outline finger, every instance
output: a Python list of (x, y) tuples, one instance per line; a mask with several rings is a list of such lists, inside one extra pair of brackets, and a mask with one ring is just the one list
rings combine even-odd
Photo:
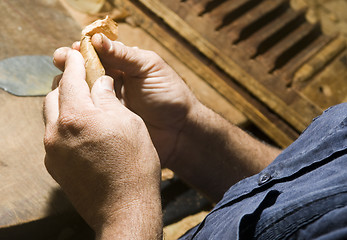
[(68, 53), (71, 49), (67, 47), (61, 47), (63, 48), (59, 48), (54, 52), (53, 57), (53, 62), (56, 67), (62, 71), (64, 71), (66, 58)]
[(56, 76), (55, 76), (53, 80), (51, 88), (52, 90), (56, 89), (59, 85), (59, 83), (63, 75), (64, 74), (60, 74)]
[(123, 96), (121, 92), (122, 86), (123, 88), (123, 83), (124, 73), (118, 70), (111, 69), (106, 72), (108, 76), (112, 77), (114, 80), (114, 86), (117, 98), (122, 100)]
[(79, 51), (80, 49), (80, 41), (77, 41), (72, 44), (72, 49)]
[(44, 122), (46, 127), (51, 126), (57, 121), (59, 113), (59, 106), (58, 102), (59, 90), (57, 87), (56, 89), (48, 94), (47, 95), (44, 102), (43, 108), (43, 112)]
[(92, 105), (89, 88), (85, 80), (85, 74), (84, 60), (82, 56), (78, 51), (74, 50), (70, 50), (67, 56), (65, 67), (65, 70), (59, 84), (59, 103), (60, 111), (64, 111), (67, 109), (72, 109), (77, 110)]
[(105, 111), (110, 111), (115, 109), (119, 107), (120, 103), (115, 94), (114, 87), (114, 82), (112, 78), (108, 76), (102, 76), (97, 80), (93, 86), (91, 93), (92, 99), (95, 106)]
[(125, 72), (131, 76), (138, 75), (138, 71), (140, 71), (142, 66), (145, 64), (144, 60), (148, 61), (148, 59), (143, 55), (148, 51), (140, 50), (137, 48), (128, 47), (121, 43), (116, 41), (112, 41), (102, 34), (95, 34), (92, 38), (92, 43), (98, 54), (105, 68), (113, 68)]

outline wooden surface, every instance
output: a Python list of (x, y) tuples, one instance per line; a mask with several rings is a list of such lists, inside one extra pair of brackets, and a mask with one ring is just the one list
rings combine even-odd
[[(258, 101), (240, 86), (231, 81), (229, 76), (218, 74), (212, 61), (207, 61), (200, 57), (198, 52), (186, 45), (184, 41), (179, 41), (179, 37), (173, 33), (162, 23), (151, 18), (152, 14), (147, 14), (130, 1), (115, 0), (116, 5), (127, 9), (131, 14), (137, 24), (144, 29), (166, 47), (193, 71), (211, 86), (240, 111), (267, 134), (275, 139), (279, 140), (277, 143), (281, 146), (286, 146), (299, 136), (297, 132), (287, 127), (286, 123), (282, 120), (275, 117), (272, 112)], [(214, 60), (221, 59), (222, 56), (218, 55), (217, 50), (197, 33), (196, 31), (191, 29), (187, 24), (170, 10), (155, 1), (151, 9), (155, 9), (166, 12), (161, 15), (162, 18), (166, 13), (174, 19), (171, 25), (175, 25), (175, 28), (180, 28), (184, 35), (189, 35), (189, 39), (195, 43), (203, 45), (208, 44), (207, 50), (211, 55), (215, 56)], [(243, 70), (238, 71), (239, 67), (230, 66), (229, 70), (233, 72), (242, 79), (248, 78), (249, 74)], [(259, 85), (253, 77), (248, 80), (252, 81), (249, 86), (259, 92), (263, 90), (268, 92), (263, 85), (260, 89), (256, 87)], [(271, 101), (275, 104), (275, 99), (270, 98), (274, 95), (268, 94)], [(281, 100), (279, 103), (285, 105)], [(227, 64), (235, 64), (231, 62)]]
[[(59, 190), (57, 185), (46, 172), (43, 162), (44, 156), (44, 150), (42, 141), (44, 130), (42, 115), (43, 97), (15, 97), (0, 89), (0, 180), (1, 184), (0, 191), (0, 227), (9, 226), (36, 220), (55, 213), (69, 209), (69, 205)], [(0, 60), (11, 57), (25, 55), (47, 55), (51, 56), (55, 49), (61, 46), (69, 45), (79, 37), (80, 29), (55, 0), (33, 0), (29, 1), (21, 0), (1, 0), (0, 5), (1, 24), (0, 45)]]
[[(305, 11), (301, 10), (297, 11), (291, 8), (289, 0), (274, 1), (274, 0), (257, 1), (241, 0), (235, 1), (231, 0), (210, 2), (189, 0), (185, 1), (153, 0), (125, 1), (114, 0), (115, 4), (126, 9), (134, 15), (137, 24), (143, 28), (175, 54), (180, 59), (212, 86), (223, 96), (231, 102), (255, 124), (279, 145), (283, 147), (287, 146), (297, 138), (298, 134), (308, 126), (313, 118), (320, 114), (326, 107), (314, 100), (317, 89), (321, 92), (323, 87), (318, 84), (314, 85), (312, 89), (293, 87), (293, 77), (298, 69), (305, 63), (315, 58), (325, 46), (335, 41), (336, 37), (322, 34), (319, 23), (309, 23), (305, 17)], [(333, 75), (339, 79), (331, 80), (333, 88), (331, 91), (340, 90), (339, 96), (347, 94), (344, 88), (346, 76), (344, 65), (337, 66), (335, 61), (337, 54), (309, 77), (310, 82), (304, 86), (310, 85), (320, 73), (330, 69), (340, 68), (341, 75)], [(330, 99), (327, 101), (335, 104), (345, 100), (340, 97), (318, 94)], [(221, 72), (227, 75), (224, 79), (217, 76)], [(345, 46), (339, 49), (343, 59)], [(193, 55), (191, 49), (198, 50), (198, 54)], [(182, 47), (185, 40), (187, 53)], [(202, 63), (210, 69), (203, 69)], [(214, 64), (218, 67), (213, 69)], [(328, 84), (325, 79), (324, 85)]]

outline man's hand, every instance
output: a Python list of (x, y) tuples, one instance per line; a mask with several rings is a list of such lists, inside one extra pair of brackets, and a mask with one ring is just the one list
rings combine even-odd
[(161, 210), (159, 186), (160, 178), (160, 162), (145, 125), (141, 118), (130, 111), (115, 97), (113, 79), (105, 76), (97, 80), (90, 94), (85, 78), (84, 60), (78, 51), (65, 49), (64, 72), (58, 87), (46, 97), (44, 112), (46, 130), (44, 139), (46, 151), (45, 163), (49, 172), (60, 185), (81, 215), (96, 232), (98, 238), (107, 239), (151, 239), (160, 238), (162, 229), (161, 222)]
[[(173, 69), (166, 64), (157, 54), (153, 52), (125, 46), (119, 42), (112, 42), (102, 34), (97, 34), (92, 37), (92, 42), (106, 70), (106, 73), (115, 79), (115, 85), (117, 96), (124, 104), (124, 105), (137, 114), (143, 119), (148, 129), (153, 142), (158, 152), (163, 167), (167, 167), (170, 156), (174, 155), (175, 147), (177, 143), (178, 136), (185, 123), (186, 118), (192, 106), (198, 103), (196, 99), (182, 80)], [(67, 48), (61, 48), (54, 56), (56, 66), (63, 70)], [(75, 45), (76, 50), (80, 47)]]

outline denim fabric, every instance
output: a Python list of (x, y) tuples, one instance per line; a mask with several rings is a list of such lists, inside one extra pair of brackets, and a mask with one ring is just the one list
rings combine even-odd
[(266, 168), (258, 174), (243, 180), (232, 186), (225, 194), (223, 198), (203, 221), (203, 222), (185, 234), (181, 239), (319, 239), (347, 239), (347, 121), (347, 102), (328, 109), (320, 117), (316, 118), (294, 143), (286, 149)]

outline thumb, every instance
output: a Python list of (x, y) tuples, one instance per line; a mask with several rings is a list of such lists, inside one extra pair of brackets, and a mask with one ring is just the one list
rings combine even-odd
[(102, 34), (95, 34), (92, 38), (92, 43), (100, 58), (105, 68), (109, 68), (122, 71), (126, 73), (130, 76), (136, 76), (142, 71), (144, 71), (144, 67), (148, 62), (149, 58), (151, 61), (153, 56), (150, 55), (150, 51), (141, 50), (136, 47), (130, 47), (126, 46), (120, 42), (112, 41)]
[(93, 86), (91, 92), (91, 97), (93, 102), (95, 106), (102, 109), (106, 111), (111, 110), (118, 106), (119, 106), (120, 103), (115, 94), (114, 85), (114, 81), (111, 77), (107, 76), (103, 76), (98, 79), (97, 80)]

